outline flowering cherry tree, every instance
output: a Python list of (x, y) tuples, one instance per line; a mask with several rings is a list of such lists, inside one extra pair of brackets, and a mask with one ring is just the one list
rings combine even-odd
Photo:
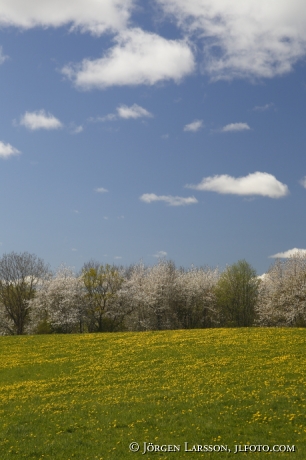
[(142, 263), (135, 265), (129, 270), (129, 274), (123, 288), (129, 303), (133, 306), (131, 314), (128, 319), (128, 329), (144, 330), (207, 327), (217, 324), (216, 308), (213, 287), (216, 283), (218, 278), (218, 270), (192, 268), (191, 270), (176, 269), (173, 262), (160, 259), (158, 263), (151, 267), (145, 267)]
[(83, 332), (84, 316), (84, 298), (81, 280), (76, 276), (71, 268), (61, 265), (55, 275), (49, 281), (44, 284), (43, 288), (38, 291), (31, 303), (31, 309), (32, 329), (42, 324), (50, 324), (51, 331), (67, 333), (77, 331)]
[(181, 272), (177, 278), (175, 286), (176, 290), (176, 312), (181, 328), (195, 328), (216, 326), (218, 323), (218, 317), (216, 305), (216, 297), (214, 291), (214, 287), (218, 281), (219, 275), (218, 269), (202, 268), (192, 267), (190, 270)]
[(146, 284), (146, 279), (148, 272), (148, 268), (141, 262), (130, 267), (125, 274), (125, 281), (119, 293), (121, 300), (129, 310), (129, 313), (126, 319), (126, 325), (129, 330), (150, 330), (151, 324), (147, 307)]
[(278, 260), (272, 265), (261, 281), (257, 309), (259, 320), (258, 318), (259, 325), (276, 326), (306, 326), (306, 256), (303, 252), (298, 252), (285, 261)]

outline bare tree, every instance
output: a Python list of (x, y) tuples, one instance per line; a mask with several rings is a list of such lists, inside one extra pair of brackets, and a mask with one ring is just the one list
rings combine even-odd
[(30, 308), (29, 304), (30, 300), (34, 298), (36, 290), (41, 284), (50, 274), (49, 267), (45, 264), (43, 260), (32, 254), (26, 252), (18, 254), (14, 252), (2, 255), (0, 262), (0, 288), (1, 322), (2, 329), (7, 333), (21, 335), (25, 333), (25, 328), (29, 321), (29, 314)]

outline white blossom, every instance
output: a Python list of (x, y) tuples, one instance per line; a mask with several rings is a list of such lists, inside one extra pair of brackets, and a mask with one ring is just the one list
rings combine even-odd
[(285, 261), (277, 260), (260, 283), (260, 294), (257, 308), (258, 316), (258, 321), (260, 325), (277, 326), (285, 326), (306, 325), (306, 257), (305, 253), (299, 252), (293, 255)]

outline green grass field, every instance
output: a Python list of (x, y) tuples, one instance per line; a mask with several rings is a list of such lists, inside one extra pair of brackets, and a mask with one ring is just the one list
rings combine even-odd
[[(306, 459), (306, 329), (265, 329), (253, 328), (249, 329), (217, 329), (131, 333), (0, 337), (1, 362), (0, 371), (0, 459), (91, 459), (166, 459), (197, 458), (222, 459), (237, 458)], [(235, 452), (235, 445), (295, 446), (295, 452)], [(197, 445), (227, 446), (232, 452), (211, 452), (191, 451)], [(143, 453), (145, 443), (152, 443), (160, 448), (168, 451)], [(132, 442), (139, 442), (139, 452), (131, 452), (128, 445)]]

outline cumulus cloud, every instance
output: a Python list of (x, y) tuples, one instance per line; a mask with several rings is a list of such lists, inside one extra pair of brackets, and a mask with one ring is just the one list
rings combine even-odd
[(0, 158), (4, 159), (8, 159), (9, 157), (17, 155), (21, 153), (21, 152), (8, 143), (6, 144), (0, 141)]
[(302, 249), (294, 248), (283, 252), (282, 252), (269, 256), (269, 258), (289, 258), (293, 256), (298, 254), (305, 255), (306, 253), (306, 249)]
[(213, 191), (222, 194), (231, 194), (247, 196), (252, 195), (257, 195), (266, 196), (272, 198), (279, 198), (287, 195), (289, 191), (287, 186), (276, 179), (273, 175), (263, 172), (256, 172), (246, 176), (237, 178), (226, 175), (218, 175), (207, 177), (202, 179), (201, 183), (194, 185), (187, 185), (184, 187), (202, 191)]
[(136, 119), (142, 117), (152, 117), (153, 115), (148, 111), (142, 107), (136, 104), (133, 104), (133, 105), (129, 107), (125, 105), (122, 105), (117, 108), (118, 116), (121, 118), (130, 119), (128, 118)]
[(184, 130), (184, 131), (188, 131), (195, 132), (199, 130), (203, 127), (203, 121), (201, 120), (195, 120), (189, 124), (185, 125)]
[(170, 206), (181, 206), (198, 203), (197, 202), (199, 201), (194, 197), (186, 197), (173, 196), (169, 195), (165, 196), (166, 195), (159, 196), (155, 194), (151, 193), (152, 194), (143, 194), (140, 198), (140, 200), (145, 202), (147, 203), (151, 203), (157, 201), (162, 201), (166, 203)]
[(167, 256), (167, 252), (163, 251), (158, 251), (157, 253), (153, 255), (153, 257), (158, 258), (162, 258)]
[(105, 188), (101, 187), (98, 188), (97, 189), (96, 187), (95, 192), (100, 193), (105, 193), (109, 191)]
[(304, 178), (299, 181), (301, 185), (305, 188), (306, 188), (306, 176), (304, 176)]
[[(270, 78), (291, 71), (295, 63), (306, 56), (306, 8), (303, 0), (281, 0), (277, 1), (257, 0), (236, 0), (232, 2), (225, 0), (156, 0), (166, 14), (175, 20), (182, 33), (194, 40), (203, 51), (202, 67), (213, 79), (252, 78)], [(75, 82), (77, 86), (84, 88), (97, 87), (104, 88), (112, 84), (152, 84), (157, 81), (168, 79), (176, 80), (189, 73), (194, 68), (192, 54), (187, 44), (181, 53), (182, 61), (179, 69), (164, 71), (165, 66), (161, 64), (163, 58), (158, 51), (146, 59), (147, 47), (141, 38), (131, 40), (129, 34), (135, 35), (135, 29), (129, 30), (132, 14), (137, 0), (78, 0), (62, 2), (61, 0), (0, 0), (0, 27), (13, 26), (24, 29), (36, 27), (57, 27), (68, 25), (71, 30), (87, 31), (98, 36), (105, 32), (118, 33), (117, 44), (104, 58), (95, 61), (85, 60), (78, 66), (67, 66), (65, 71)], [(166, 40), (159, 37), (159, 41), (178, 45), (167, 50), (162, 46), (158, 47), (168, 56), (175, 54), (177, 49), (184, 46), (184, 42)], [(137, 64), (134, 72), (130, 69), (125, 79), (120, 69), (122, 62), (132, 65)], [(140, 65), (140, 61), (151, 61), (152, 73), (147, 68), (147, 64)], [(141, 31), (143, 36), (158, 36)], [(158, 55), (156, 69), (154, 71), (154, 59)], [(170, 61), (170, 68), (176, 60), (174, 56)], [(133, 61), (129, 62), (129, 56), (133, 56)], [(156, 74), (150, 78), (150, 73)]]
[(294, 64), (306, 55), (306, 12), (304, 0), (282, 0), (270, 2), (265, 0), (237, 0), (233, 1), (221, 0), (156, 0), (167, 13), (174, 17), (178, 24), (183, 30), (201, 39), (205, 57), (203, 64), (204, 71), (211, 75), (212, 79), (231, 79), (236, 77), (269, 78), (291, 71)]
[(116, 31), (124, 29), (128, 23), (131, 11), (133, 7), (134, 0), (105, 0), (101, 1), (93, 0), (78, 0), (64, 2), (60, 0), (26, 0), (0, 0), (0, 24), (2, 27), (9, 26), (13, 26), (24, 29), (29, 29), (35, 27), (58, 27), (66, 25), (70, 25), (72, 29), (78, 29), (83, 32), (88, 31), (93, 34), (99, 35), (106, 31)]
[(21, 117), (20, 124), (31, 130), (45, 129), (47, 130), (58, 129), (63, 126), (61, 122), (55, 117), (52, 114), (48, 113), (44, 110), (33, 112), (27, 112)]
[(116, 44), (101, 58), (93, 60), (86, 59), (77, 65), (69, 64), (62, 69), (63, 74), (73, 81), (76, 87), (87, 90), (94, 88), (98, 88), (103, 89), (110, 86), (135, 85), (144, 84), (149, 85), (153, 85), (160, 81), (171, 80), (178, 82), (185, 76), (189, 74), (193, 71), (195, 66), (193, 54), (187, 43), (183, 40), (168, 40), (158, 35), (146, 32), (138, 28), (125, 30), (116, 36), (115, 40)]
[(227, 125), (222, 128), (222, 132), (236, 132), (241, 131), (250, 130), (250, 128), (248, 124), (239, 122), (240, 123), (232, 123)]
[(111, 113), (105, 116), (101, 117), (94, 117), (96, 118), (91, 117), (88, 121), (93, 123), (98, 122), (105, 122), (118, 120), (118, 118), (129, 119), (135, 119), (145, 117), (154, 117), (149, 111), (142, 107), (134, 103), (133, 105), (129, 107), (123, 104), (116, 108), (117, 113)]

